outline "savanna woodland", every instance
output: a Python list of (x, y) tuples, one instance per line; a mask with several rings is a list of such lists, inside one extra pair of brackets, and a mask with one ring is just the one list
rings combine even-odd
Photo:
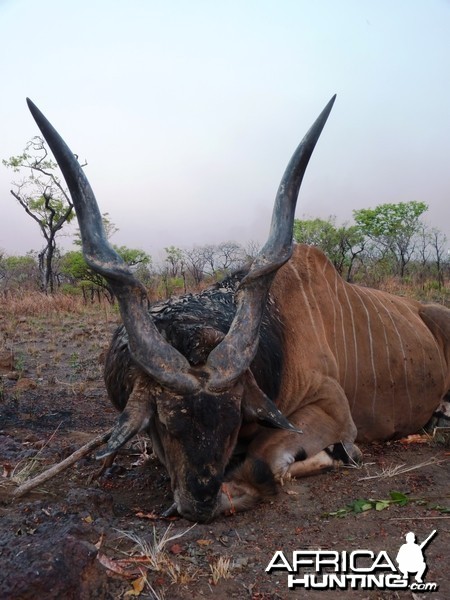
[[(161, 516), (172, 500), (168, 475), (153, 454), (147, 437), (139, 435), (131, 440), (119, 454), (113, 466), (100, 476), (94, 451), (82, 451), (65, 469), (28, 491), (21, 486), (102, 435), (113, 425), (117, 416), (105, 393), (101, 365), (111, 336), (120, 319), (113, 292), (106, 281), (87, 266), (81, 251), (80, 234), (74, 229), (74, 206), (43, 139), (35, 136), (21, 153), (2, 162), (14, 174), (10, 202), (18, 202), (24, 210), (23, 219), (33, 219), (42, 234), (42, 246), (21, 256), (9, 255), (7, 247), (0, 252), (0, 597), (5, 599), (60, 598), (75, 599), (143, 597), (172, 599), (197, 598), (272, 600), (291, 597), (392, 599), (397, 598), (450, 598), (448, 562), (450, 505), (448, 431), (424, 432), (385, 444), (363, 444), (363, 463), (305, 479), (286, 482), (277, 499), (248, 512), (222, 517), (209, 524), (193, 524), (181, 518)], [(450, 266), (446, 235), (427, 221), (427, 203), (418, 200), (386, 205), (382, 200), (376, 207), (355, 209), (352, 223), (339, 223), (335, 217), (295, 220), (294, 240), (322, 248), (344, 280), (450, 306)], [(365, 548), (395, 556), (407, 532), (413, 531), (421, 542), (436, 528), (438, 535), (429, 545), (427, 581), (439, 582), (438, 591), (416, 594), (408, 590), (306, 590), (288, 591), (286, 571), (267, 573), (266, 568), (276, 551), (312, 550), (349, 551)], [(225, 241), (219, 244), (165, 248), (162, 260), (150, 256), (145, 249), (114, 247), (146, 287), (151, 301), (201, 290), (252, 259), (259, 244)], [(102, 215), (107, 238), (112, 238), (118, 229), (107, 214)], [(73, 249), (65, 251), (58, 241), (73, 236)]]

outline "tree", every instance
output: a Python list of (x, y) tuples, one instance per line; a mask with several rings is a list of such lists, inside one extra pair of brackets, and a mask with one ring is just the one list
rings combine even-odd
[(5, 294), (14, 290), (34, 289), (38, 280), (38, 266), (35, 258), (30, 254), (23, 256), (8, 256), (0, 252), (0, 287)]
[(429, 262), (431, 253), (431, 245), (432, 237), (428, 226), (423, 222), (418, 229), (417, 237), (416, 254), (422, 270), (423, 271), (425, 270), (426, 266)]
[(352, 278), (353, 267), (357, 258), (360, 258), (364, 251), (366, 244), (366, 240), (359, 227), (355, 225), (350, 226), (344, 225), (336, 230), (337, 245), (333, 262), (339, 273), (344, 277), (344, 268), (346, 272), (345, 279), (350, 282)]
[(222, 242), (217, 246), (216, 270), (220, 272), (221, 276), (241, 266), (247, 259), (247, 253), (241, 245), (232, 241)]
[(447, 239), (445, 235), (439, 230), (435, 228), (432, 228), (430, 234), (430, 243), (435, 262), (438, 282), (439, 290), (444, 286), (444, 273), (443, 266), (446, 260), (447, 256)]
[[(98, 298), (102, 290), (110, 302), (114, 302), (114, 296), (112, 291), (106, 280), (90, 269), (85, 260), (81, 250), (68, 252), (63, 256), (62, 265), (62, 274), (74, 282), (81, 283), (84, 296), (86, 300), (86, 287), (90, 290), (92, 300), (95, 293)], [(129, 248), (126, 246), (111, 245), (129, 267), (134, 267), (136, 271), (141, 269), (141, 274), (148, 279), (148, 268), (152, 261), (150, 256), (142, 250)], [(102, 213), (102, 222), (106, 237), (109, 241), (113, 235), (120, 230), (111, 220), (108, 212)], [(80, 229), (77, 229), (74, 236), (74, 244), (81, 248), (82, 244)]]
[(203, 252), (203, 248), (195, 245), (192, 249), (183, 251), (183, 255), (188, 273), (189, 273), (195, 286), (197, 286), (203, 281), (205, 273), (204, 274), (205, 264), (206, 261)]
[(165, 297), (168, 298), (172, 295), (177, 288), (183, 287), (185, 293), (187, 288), (186, 283), (186, 278), (184, 254), (182, 250), (174, 246), (164, 248), (166, 255), (163, 264), (160, 269), (160, 275)]
[[(102, 222), (105, 233), (106, 239), (110, 240), (113, 235), (119, 231), (119, 229), (111, 220), (108, 212), (104, 212), (106, 213), (102, 213)], [(74, 244), (77, 246), (82, 247), (82, 242), (80, 229), (78, 228), (74, 235)]]
[(28, 171), (29, 173), (21, 182), (13, 183), (14, 188), (10, 192), (31, 218), (37, 222), (45, 241), (45, 246), (39, 254), (39, 268), (41, 275), (41, 287), (46, 292), (54, 292), (54, 283), (53, 263), (56, 247), (56, 237), (64, 225), (72, 220), (74, 216), (74, 209), (69, 195), (57, 174), (58, 166), (49, 156), (44, 140), (37, 135), (28, 142), (22, 154), (2, 161), (7, 168), (12, 168), (14, 172)]
[(181, 275), (184, 269), (183, 251), (175, 246), (165, 247), (164, 249), (166, 253), (165, 262), (167, 266), (169, 277), (175, 278)]
[(94, 294), (101, 289), (106, 289), (106, 281), (100, 276), (96, 274), (90, 269), (85, 260), (81, 250), (73, 250), (65, 253), (61, 259), (60, 271), (64, 281), (68, 282), (72, 285), (81, 286), (84, 298), (86, 301), (86, 291), (88, 287), (91, 291), (91, 300), (93, 300)]
[(411, 201), (394, 204), (388, 203), (379, 205), (374, 208), (354, 210), (353, 214), (355, 221), (361, 232), (374, 242), (375, 246), (379, 249), (382, 255), (387, 251), (391, 254), (394, 259), (397, 269), (397, 273), (403, 278), (405, 274), (405, 269), (414, 254), (416, 237), (419, 232), (421, 223), (420, 218), (429, 207), (423, 202)]
[[(62, 256), (60, 268), (62, 275), (72, 283), (81, 285), (84, 297), (86, 301), (86, 290), (89, 289), (91, 293), (91, 301), (96, 296), (99, 298), (102, 291), (110, 303), (114, 301), (114, 295), (109, 285), (105, 279), (93, 271), (87, 264), (81, 250), (68, 251)], [(135, 249), (131, 249), (125, 246), (118, 247), (112, 246), (128, 266), (137, 268), (143, 266), (148, 266), (151, 262), (151, 257), (142, 250)]]
[(254, 259), (257, 256), (261, 249), (261, 245), (258, 241), (254, 240), (250, 240), (247, 244), (245, 250), (246, 256), (248, 260)]
[(337, 228), (334, 216), (331, 216), (326, 220), (318, 218), (302, 220), (296, 219), (294, 222), (294, 238), (296, 242), (310, 245), (318, 247), (326, 254), (340, 274), (350, 280), (353, 266), (355, 259), (364, 250), (364, 237), (359, 228), (355, 225), (351, 226), (343, 225)]
[(199, 247), (198, 251), (203, 258), (204, 266), (204, 274), (215, 278), (220, 277), (241, 266), (246, 261), (248, 257), (247, 253), (241, 245), (235, 242), (228, 241), (217, 244), (209, 244)]
[(319, 218), (302, 220), (298, 219), (294, 219), (294, 239), (296, 242), (314, 246), (321, 248), (326, 255), (331, 258), (334, 254), (337, 243), (337, 239), (335, 221), (335, 217), (329, 217), (327, 221)]

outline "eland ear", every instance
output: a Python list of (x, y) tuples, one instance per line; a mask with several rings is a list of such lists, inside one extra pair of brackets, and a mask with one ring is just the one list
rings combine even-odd
[(251, 371), (247, 370), (245, 377), (244, 388), (245, 388), (241, 404), (244, 422), (256, 422), (266, 427), (292, 431), (301, 434), (303, 432), (292, 424), (281, 412), (275, 404), (260, 388), (257, 384)]
[(106, 447), (99, 451), (96, 455), (97, 460), (105, 458), (110, 455), (114, 454), (129, 440), (135, 435), (148, 427), (153, 414), (153, 409), (150, 400), (144, 397), (140, 392), (140, 385), (136, 385), (128, 400), (126, 407), (120, 416), (113, 430)]

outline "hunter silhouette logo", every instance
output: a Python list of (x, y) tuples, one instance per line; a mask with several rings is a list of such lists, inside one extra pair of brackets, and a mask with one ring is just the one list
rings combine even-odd
[(407, 533), (405, 537), (406, 543), (401, 546), (397, 555), (396, 560), (402, 573), (407, 580), (410, 574), (416, 574), (415, 577), (416, 582), (423, 583), (423, 577), (426, 571), (427, 567), (422, 551), (435, 535), (438, 531), (434, 529), (431, 533), (420, 545), (416, 543), (416, 535), (412, 532)]
[[(349, 551), (323, 550), (297, 550), (292, 552), (292, 557), (287, 557), (283, 551), (277, 550), (265, 570), (268, 574), (277, 571), (286, 571), (288, 575), (288, 589), (331, 589), (392, 590), (409, 589), (415, 592), (430, 592), (440, 589), (437, 583), (423, 581), (427, 566), (423, 551), (438, 532), (434, 529), (420, 544), (416, 543), (416, 535), (412, 532), (406, 533), (406, 543), (402, 544), (394, 561), (386, 550), (382, 550), (377, 553), (367, 549), (361, 549)], [(415, 581), (409, 582), (410, 575), (414, 575)]]

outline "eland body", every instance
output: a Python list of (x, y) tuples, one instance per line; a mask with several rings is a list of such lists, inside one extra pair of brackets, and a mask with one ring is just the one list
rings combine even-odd
[(342, 461), (357, 460), (360, 454), (355, 441), (385, 440), (412, 433), (423, 427), (442, 403), (450, 387), (449, 349), (450, 311), (438, 305), (428, 305), (344, 282), (323, 253), (316, 248), (292, 244), (292, 232), (297, 197), (306, 167), (333, 105), (334, 97), (312, 126), (291, 159), (278, 189), (268, 241), (249, 267), (197, 295), (188, 295), (150, 306), (144, 288), (107, 242), (96, 200), (83, 171), (70, 149), (34, 104), (29, 101), (30, 109), (60, 166), (72, 196), (81, 232), (85, 257), (90, 267), (107, 279), (119, 302), (123, 324), (115, 333), (105, 363), (105, 383), (112, 402), (121, 413), (102, 457), (112, 455), (138, 431), (148, 431), (156, 454), (168, 470), (177, 511), (190, 520), (207, 521), (231, 510), (244, 510), (277, 492), (277, 482), (287, 477), (309, 475)]

